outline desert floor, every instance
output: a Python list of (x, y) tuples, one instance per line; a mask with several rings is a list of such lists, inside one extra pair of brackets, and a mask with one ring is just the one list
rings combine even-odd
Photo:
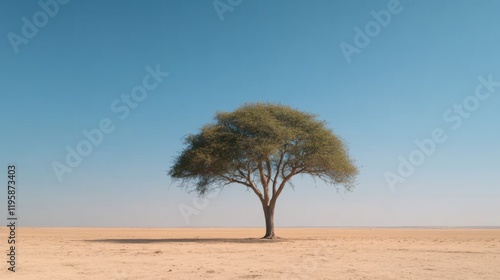
[(7, 232), (3, 227), (1, 233), (2, 266), (0, 279), (201, 279), (500, 279), (500, 229), (302, 229), (278, 228), (276, 232), (282, 238), (278, 240), (260, 240), (263, 229), (248, 228), (158, 229), (84, 228), (19, 228), (17, 234), (17, 261), (15, 273), (7, 271)]

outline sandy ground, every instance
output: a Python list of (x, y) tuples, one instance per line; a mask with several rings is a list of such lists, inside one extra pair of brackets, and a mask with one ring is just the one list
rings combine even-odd
[(264, 229), (129, 229), (107, 228), (19, 228), (17, 239), (18, 247), (16, 273), (7, 272), (7, 232), (3, 227), (1, 232), (2, 266), (0, 279), (201, 279), (500, 279), (500, 230), (496, 229), (287, 229), (277, 229), (277, 234), (283, 238), (276, 241), (260, 240)]

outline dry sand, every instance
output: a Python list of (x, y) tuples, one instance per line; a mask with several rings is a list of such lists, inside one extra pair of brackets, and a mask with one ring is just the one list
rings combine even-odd
[[(105, 228), (18, 228), (18, 256), (17, 273), (7, 272), (7, 256), (3, 253), (0, 279), (199, 279), (500, 279), (500, 230), (496, 229), (297, 229), (279, 228), (276, 233), (283, 238), (275, 241), (257, 239), (263, 234), (263, 229), (245, 228), (229, 229), (135, 229)], [(2, 228), (1, 236), (2, 252), (7, 252), (7, 232)]]

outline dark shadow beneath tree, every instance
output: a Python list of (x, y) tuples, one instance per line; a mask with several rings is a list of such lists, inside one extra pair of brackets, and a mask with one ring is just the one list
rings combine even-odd
[[(139, 244), (162, 243), (250, 243), (266, 243), (272, 241), (270, 240), (251, 238), (204, 238), (169, 238), (167, 239), (105, 239), (85, 240), (88, 242), (112, 243), (119, 244)], [(272, 242), (286, 242), (288, 239), (280, 239), (273, 239)]]

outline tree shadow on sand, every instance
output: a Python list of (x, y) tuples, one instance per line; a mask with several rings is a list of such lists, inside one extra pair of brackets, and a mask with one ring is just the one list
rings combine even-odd
[(248, 243), (257, 243), (282, 242), (287, 240), (285, 239), (272, 239), (250, 238), (243, 239), (233, 238), (178, 238), (156, 239), (150, 239), (144, 238), (146, 239), (105, 239), (85, 240), (88, 242), (114, 243), (119, 244), (138, 244), (161, 243)]

